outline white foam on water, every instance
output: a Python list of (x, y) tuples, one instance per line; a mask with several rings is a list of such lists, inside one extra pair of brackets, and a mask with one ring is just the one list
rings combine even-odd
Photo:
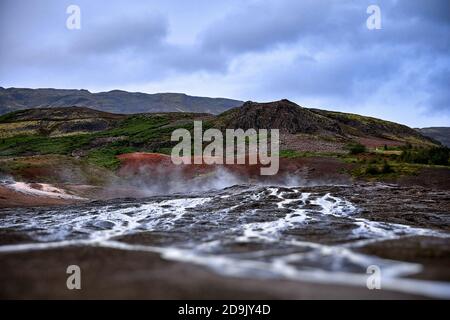
[[(352, 203), (328, 193), (324, 195), (301, 192), (298, 187), (291, 189), (272, 187), (250, 193), (236, 203), (227, 203), (249, 190), (217, 196), (149, 201), (142, 203), (100, 206), (81, 211), (77, 208), (63, 212), (53, 209), (38, 213), (10, 213), (2, 217), (0, 228), (22, 231), (39, 242), (0, 246), (0, 252), (11, 252), (50, 249), (69, 246), (91, 245), (117, 249), (159, 253), (163, 258), (193, 263), (206, 266), (223, 275), (243, 277), (278, 278), (323, 283), (361, 286), (365, 287), (367, 278), (366, 270), (369, 265), (378, 265), (382, 271), (382, 288), (440, 298), (450, 298), (450, 283), (403, 278), (420, 272), (422, 268), (419, 264), (388, 260), (355, 252), (353, 248), (372, 242), (421, 235), (448, 238), (448, 234), (427, 229), (392, 223), (371, 221), (357, 216), (357, 209)], [(301, 240), (302, 230), (313, 227), (312, 223), (329, 223), (329, 217), (351, 226), (338, 234), (342, 239), (336, 244)], [(173, 241), (165, 246), (154, 246), (121, 242), (118, 237), (142, 232), (175, 232), (182, 241)], [(241, 209), (243, 205), (257, 203), (264, 204), (276, 197), (275, 208), (263, 213), (251, 206), (246, 209)], [(245, 251), (229, 251), (229, 247), (255, 244), (256, 248)], [(330, 235), (323, 235), (332, 239), (333, 230), (329, 230)], [(299, 234), (292, 235), (288, 231), (295, 231)]]
[[(114, 237), (129, 234), (141, 230), (151, 231), (156, 229), (163, 230), (170, 230), (174, 224), (189, 209), (208, 202), (212, 198), (188, 198), (184, 199), (175, 199), (149, 203), (138, 206), (132, 206), (120, 209), (114, 209), (110, 206), (102, 207), (83, 212), (77, 210), (67, 211), (63, 213), (53, 210), (47, 214), (27, 215), (21, 215), (13, 214), (3, 218), (0, 228), (16, 229), (22, 231), (29, 231), (30, 235), (40, 241), (47, 242), (63, 241), (68, 239), (72, 240), (72, 245), (79, 239), (84, 245), (86, 241), (97, 242), (104, 241)], [(0, 246), (0, 251), (10, 251), (15, 245), (9, 246)], [(18, 244), (19, 248), (24, 246)]]

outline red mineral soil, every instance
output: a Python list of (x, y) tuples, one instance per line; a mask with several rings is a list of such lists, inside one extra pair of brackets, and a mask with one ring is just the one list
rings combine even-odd
[[(286, 178), (298, 178), (298, 181), (308, 184), (346, 184), (354, 181), (348, 172), (354, 168), (354, 164), (343, 162), (337, 158), (321, 157), (280, 158), (279, 171), (275, 176), (262, 176), (260, 172), (261, 164), (250, 165), (246, 158), (246, 164), (220, 165), (197, 164), (177, 165), (172, 163), (170, 156), (156, 153), (131, 153), (118, 156), (122, 163), (118, 175), (127, 178), (138, 177), (142, 179), (153, 179), (157, 178), (170, 179), (180, 178), (185, 179), (190, 179), (210, 173), (219, 168), (223, 168), (238, 177), (244, 182), (253, 183), (261, 182), (268, 183), (281, 183), (286, 182)], [(420, 186), (443, 190), (450, 190), (450, 170), (446, 168), (430, 168), (421, 168), (416, 175), (387, 178), (383, 181), (390, 183), (395, 183), (405, 186)]]
[(285, 179), (287, 175), (305, 179), (317, 180), (340, 183), (349, 181), (349, 176), (341, 172), (352, 168), (351, 164), (344, 163), (334, 158), (311, 157), (305, 158), (280, 158), (279, 171), (275, 176), (261, 176), (261, 164), (249, 164), (248, 157), (245, 161), (245, 164), (216, 164), (210, 165), (198, 158), (200, 164), (194, 164), (195, 159), (191, 158), (191, 164), (185, 164), (177, 165), (172, 162), (170, 156), (156, 153), (130, 153), (117, 156), (122, 162), (118, 175), (122, 177), (134, 177), (132, 176), (149, 177), (162, 176), (173, 177), (174, 173), (181, 178), (188, 179), (210, 173), (219, 168), (223, 168), (240, 178), (249, 182), (256, 182), (260, 181), (269, 182), (280, 182), (280, 180)]
[(396, 147), (400, 146), (405, 145), (405, 142), (402, 142), (398, 141), (372, 137), (357, 137), (356, 140), (360, 143), (364, 145), (368, 148), (376, 148), (385, 146), (385, 145), (389, 147)]
[[(119, 170), (118, 175), (123, 177), (126, 176), (155, 174), (160, 175), (167, 175), (172, 174), (176, 171), (183, 178), (191, 178), (198, 175), (211, 172), (214, 168), (211, 166), (204, 163), (200, 164), (184, 165), (175, 165), (172, 161), (170, 156), (156, 153), (147, 153), (138, 152), (134, 153), (122, 154), (117, 157), (121, 162), (121, 166)], [(194, 162), (194, 158), (192, 158), (191, 162)]]

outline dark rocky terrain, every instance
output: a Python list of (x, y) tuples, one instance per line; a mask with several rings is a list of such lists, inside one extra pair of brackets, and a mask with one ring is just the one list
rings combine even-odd
[(310, 133), (312, 134), (329, 132), (335, 134), (343, 134), (338, 122), (325, 116), (318, 115), (310, 109), (303, 108), (288, 100), (281, 100), (268, 103), (260, 103), (249, 101), (245, 102), (241, 107), (230, 110), (219, 116), (224, 128), (231, 128), (236, 129), (241, 128), (245, 130), (252, 128), (255, 129), (279, 129), (283, 133)]
[(218, 116), (217, 120), (214, 124), (218, 127), (228, 128), (257, 129), (269, 129), (278, 128), (282, 133), (297, 134), (312, 134), (337, 138), (368, 137), (378, 138), (396, 141), (409, 142), (414, 143), (433, 144), (433, 141), (419, 133), (415, 130), (403, 125), (379, 119), (352, 114), (335, 112), (301, 107), (289, 100), (283, 99), (283, 100), (266, 103), (260, 103), (249, 101), (246, 102), (240, 107), (229, 110)]

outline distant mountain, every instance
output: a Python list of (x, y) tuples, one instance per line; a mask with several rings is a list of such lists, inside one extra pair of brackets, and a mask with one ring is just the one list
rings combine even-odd
[(153, 112), (190, 112), (218, 114), (234, 107), (240, 106), (243, 102), (241, 101), (223, 98), (214, 98), (190, 96), (185, 94), (175, 93), (162, 93), (150, 94), (117, 90), (107, 92), (93, 93), (86, 90), (58, 89), (37, 89), (15, 88), (4, 88), (0, 87), (0, 114), (31, 108), (40, 108), (69, 107), (74, 106), (87, 107), (102, 111), (127, 114)]
[(450, 147), (450, 127), (427, 127), (429, 128), (425, 128), (415, 129), (417, 130), (422, 134), (426, 136), (434, 139), (440, 142), (444, 145), (448, 147)]

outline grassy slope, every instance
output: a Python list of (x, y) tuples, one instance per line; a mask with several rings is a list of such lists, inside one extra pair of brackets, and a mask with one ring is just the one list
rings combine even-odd
[[(68, 156), (81, 154), (86, 161), (92, 164), (113, 170), (117, 168), (120, 163), (115, 156), (120, 154), (137, 151), (169, 153), (171, 147), (177, 143), (170, 141), (171, 132), (178, 128), (185, 128), (189, 130), (193, 128), (192, 121), (187, 121), (192, 118), (192, 114), (179, 113), (181, 114), (156, 114), (136, 115), (128, 117), (122, 121), (114, 128), (100, 132), (80, 133), (75, 132), (65, 136), (47, 136), (36, 133), (29, 135), (19, 135), (10, 137), (0, 138), (0, 157), (12, 157), (38, 155), (64, 155)], [(121, 138), (110, 142), (111, 138)], [(203, 127), (208, 127), (206, 122)]]
[(31, 181), (49, 183), (70, 183), (96, 185), (104, 185), (110, 183), (117, 178), (113, 172), (105, 167), (96, 165), (86, 159), (78, 159), (73, 157), (62, 155), (51, 154), (47, 155), (17, 157), (11, 158), (8, 157), (0, 158), (0, 175), (5, 174), (11, 176), (20, 181)]
[(420, 146), (431, 146), (435, 145), (435, 141), (425, 137), (415, 130), (404, 125), (389, 121), (371, 117), (348, 113), (315, 109), (309, 109), (313, 112), (338, 121), (341, 127), (346, 134), (358, 136), (362, 136), (366, 135), (408, 143)]

